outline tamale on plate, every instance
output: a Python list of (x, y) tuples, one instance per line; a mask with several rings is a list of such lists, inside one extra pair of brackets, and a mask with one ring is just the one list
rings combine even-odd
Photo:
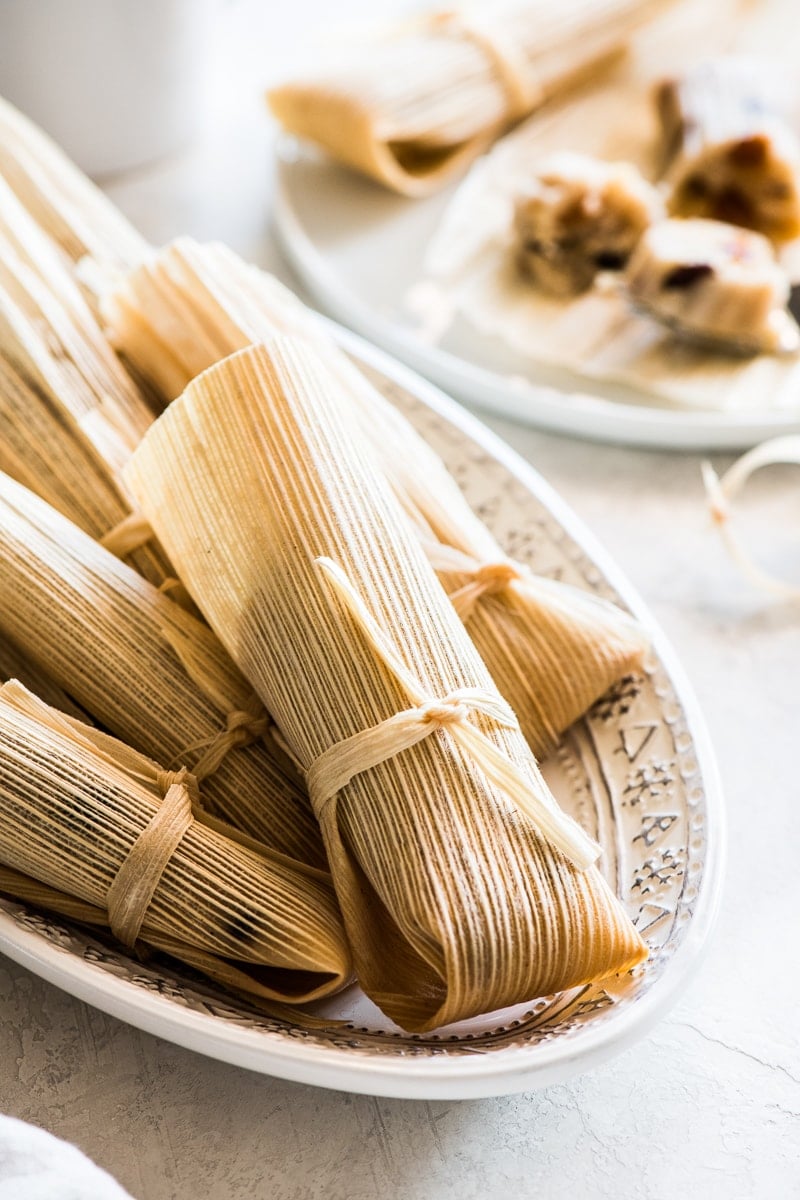
[(366, 993), (401, 1027), (420, 1031), (627, 969), (647, 955), (643, 943), (592, 862), (598, 847), (555, 805), (509, 708), (500, 697), (352, 416), (347, 397), (308, 344), (284, 338), (240, 352), (200, 376), (154, 425), (126, 469), (126, 479), (203, 612), (275, 718), (292, 753), (306, 772), (361, 983)]

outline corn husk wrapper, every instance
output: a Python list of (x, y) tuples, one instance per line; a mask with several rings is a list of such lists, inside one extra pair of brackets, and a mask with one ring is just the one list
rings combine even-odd
[(162, 550), (122, 524), (131, 522), (131, 504), (117, 473), (154, 418), (143, 397), (115, 356), (59, 254), (5, 184), (0, 180), (0, 468), (41, 495), (93, 537), (109, 539), (109, 547), (126, 557), (144, 576), (159, 585), (174, 575)]
[[(597, 870), (587, 866), (598, 850), (556, 806), (514, 721), (445, 595), (356, 424), (347, 397), (305, 341), (279, 338), (269, 347), (251, 347), (206, 372), (162, 415), (129, 464), (126, 478), (204, 613), (273, 714), (291, 751), (307, 773), (362, 988), (391, 1018), (409, 1030), (424, 1030), (623, 969), (642, 959), (644, 946)], [(327, 792), (320, 755), (357, 734), (381, 740), (410, 717), (419, 737), (348, 772)], [(579, 869), (550, 839), (564, 846), (587, 869)]]
[(347, 49), (339, 45), (330, 64), (322, 63), (305, 77), (271, 89), (267, 100), (274, 115), (287, 131), (316, 142), (336, 158), (406, 196), (428, 195), (462, 170), (508, 126), (528, 114), (624, 49), (633, 31), (662, 7), (665, 0), (564, 0), (556, 6), (546, 0), (506, 0), (479, 10), (474, 6), (435, 12), (386, 31), (385, 35)]
[(129, 269), (147, 253), (147, 243), (105, 196), (43, 131), (5, 100), (0, 99), (0, 174), (39, 226), (61, 249), (70, 260), (77, 263), (85, 254), (102, 263)]
[(105, 299), (104, 310), (124, 350), (170, 399), (200, 372), (227, 354), (279, 331), (299, 332), (311, 340), (348, 391), (357, 417), (395, 491), (417, 528), (423, 545), (500, 690), (519, 717), (526, 738), (538, 757), (548, 753), (559, 737), (617, 679), (640, 665), (644, 644), (642, 633), (620, 610), (574, 588), (539, 578), (509, 560), (484, 524), (475, 516), (441, 460), (411, 425), (324, 334), (307, 309), (278, 282), (247, 266), (223, 246), (202, 246), (184, 239), (160, 252)]
[(14, 679), (47, 704), (72, 717), (88, 722), (87, 714), (35, 663), (7, 638), (0, 636), (0, 684)]
[[(653, 320), (632, 311), (619, 287), (608, 279), (577, 299), (547, 296), (521, 278), (515, 264), (512, 226), (515, 195), (525, 190), (538, 161), (557, 151), (572, 151), (635, 164), (649, 180), (656, 180), (662, 167), (661, 140), (651, 96), (656, 79), (680, 72), (711, 54), (728, 50), (756, 54), (772, 46), (776, 56), (800, 51), (796, 13), (786, 0), (769, 0), (756, 6), (743, 0), (706, 0), (701, 4), (680, 7), (638, 35), (631, 54), (604, 78), (519, 127), (473, 168), (455, 193), (426, 251), (423, 280), (412, 288), (407, 302), (423, 326), (443, 311), (462, 318), (482, 335), (499, 339), (513, 354), (507, 370), (525, 376), (536, 363), (565, 369), (563, 385), (574, 390), (579, 376), (608, 383), (611, 398), (633, 402), (656, 397), (661, 404), (730, 412), (795, 406), (800, 379), (799, 359), (765, 354), (748, 359), (684, 343)], [(793, 248), (786, 268), (797, 275), (797, 252)]]
[(260, 703), (210, 629), (9, 477), (0, 476), (0, 633), (14, 643), (85, 710), (138, 751), (161, 759), (169, 768), (187, 767), (201, 779), (205, 807), (276, 851), (320, 867), (326, 866), (319, 833), (299, 776), (269, 732), (269, 721)]
[(146, 402), (106, 342), (93, 315), (63, 269), (58, 256), (16, 205), (13, 225), (6, 223), (0, 242), (0, 353), (33, 383), (65, 405), (95, 445), (115, 468), (121, 467), (153, 419)]
[[(332, 889), (324, 873), (261, 850), (258, 844), (201, 812), (192, 778), (164, 772), (158, 765), (120, 742), (50, 708), (14, 681), (0, 688), (0, 863), (107, 915), (113, 932), (131, 948), (140, 941), (183, 960), (221, 983), (259, 998), (301, 1002), (323, 996), (342, 987), (349, 977), (349, 957)], [(155, 830), (152, 825), (162, 805), (175, 809)], [(70, 915), (92, 922), (92, 912), (79, 909)]]
[(7, 360), (0, 358), (0, 469), (35, 492), (91, 536), (106, 543), (153, 584), (168, 586), (177, 582), (166, 556), (148, 530), (142, 530), (131, 510), (130, 501), (116, 474), (67, 409), (55, 406), (53, 396), (26, 378)]

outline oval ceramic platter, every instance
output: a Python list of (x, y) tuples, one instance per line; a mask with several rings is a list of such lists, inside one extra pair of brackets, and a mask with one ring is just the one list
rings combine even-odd
[(320, 1023), (313, 1031), (261, 1015), (165, 960), (133, 961), (109, 942), (4, 898), (0, 900), (0, 951), (51, 982), (112, 1015), (187, 1048), (258, 1071), (306, 1083), (388, 1097), (467, 1098), (527, 1090), (559, 1081), (620, 1051), (649, 1028), (684, 987), (710, 932), (721, 888), (723, 819), (718, 779), (703, 722), (673, 654), (648, 612), (565, 505), (532, 469), (451, 400), (346, 331), (334, 330), (336, 337), (441, 454), (473, 504), (510, 554), (545, 575), (573, 583), (630, 608), (651, 635), (653, 649), (644, 675), (622, 679), (566, 736), (543, 770), (560, 801), (604, 845), (603, 870), (652, 950), (648, 961), (631, 974), (465, 1022), (430, 1035), (408, 1035), (390, 1024), (355, 986), (315, 1009)]
[[(719, 450), (744, 449), (775, 435), (800, 432), (800, 396), (769, 407), (768, 397), (760, 408), (736, 406), (714, 411), (661, 400), (630, 385), (583, 377), (566, 369), (533, 362), (496, 337), (481, 332), (461, 316), (443, 315), (444, 333), (438, 334), (437, 299), (425, 296), (426, 253), (452, 201), (457, 184), (426, 200), (410, 200), (392, 194), (290, 138), (281, 135), (277, 142), (275, 225), (284, 253), (311, 296), (323, 310), (455, 395), (495, 413), (564, 434), (616, 443), (672, 449)], [(414, 313), (414, 295), (425, 314), (422, 320)]]

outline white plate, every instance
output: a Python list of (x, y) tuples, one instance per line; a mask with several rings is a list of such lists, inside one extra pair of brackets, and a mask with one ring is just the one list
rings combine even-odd
[(713, 925), (722, 879), (723, 817), (718, 780), (702, 719), (673, 654), (649, 613), (571, 512), (533, 469), (452, 401), (347, 332), (334, 330), (342, 346), (355, 356), (443, 456), (469, 498), (511, 554), (544, 574), (582, 586), (631, 608), (652, 637), (653, 653), (644, 676), (623, 680), (571, 730), (543, 769), (558, 798), (602, 842), (604, 871), (652, 950), (647, 963), (612, 984), (582, 988), (467, 1022), (434, 1035), (408, 1036), (386, 1021), (356, 987), (316, 1008), (325, 1019), (344, 1018), (352, 1024), (311, 1033), (265, 1017), (165, 962), (135, 963), (107, 941), (0, 898), (0, 950), (37, 974), (99, 1008), (163, 1038), (224, 1061), (301, 1082), (385, 1096), (432, 1098), (467, 1098), (527, 1090), (557, 1082), (624, 1049), (651, 1026), (684, 987)]
[(399, 198), (287, 137), (277, 139), (275, 225), (283, 250), (308, 292), (326, 312), (464, 400), (500, 414), (562, 433), (610, 442), (675, 449), (744, 449), (771, 436), (800, 431), (800, 410), (744, 410), (717, 412), (672, 407), (623, 385), (585, 379), (567, 370), (529, 363), (497, 340), (479, 333), (459, 317), (438, 344), (422, 339), (405, 304), (410, 290), (424, 275), (422, 257), (453, 194), (453, 188), (424, 201)]

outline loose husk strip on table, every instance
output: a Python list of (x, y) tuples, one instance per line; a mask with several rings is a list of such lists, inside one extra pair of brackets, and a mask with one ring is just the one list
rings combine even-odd
[(128, 270), (147, 253), (148, 244), (97, 186), (93, 184), (43, 131), (5, 100), (0, 99), (0, 174), (36, 222), (74, 263), (87, 255), (101, 264)]
[(788, 601), (800, 601), (800, 586), (790, 583), (759, 566), (732, 526), (732, 504), (744, 488), (753, 473), (770, 465), (800, 465), (800, 437), (794, 434), (768, 440), (754, 447), (735, 461), (720, 477), (709, 462), (702, 463), (702, 472), (710, 514), (722, 537), (730, 554), (745, 576), (758, 586)]
[(525, 742), (438, 581), (352, 414), (349, 398), (306, 341), (284, 338), (236, 354), (198, 377), (157, 421), (128, 465), (126, 479), (205, 615), (272, 713), (291, 752), (307, 772), (361, 986), (384, 1011), (405, 1029), (421, 1031), (629, 968), (646, 956), (646, 948), (592, 862), (598, 847), (555, 805)]
[(264, 708), (210, 629), (100, 546), (36, 496), (6, 476), (0, 475), (0, 634), (9, 639), (93, 717), (132, 746), (172, 767), (187, 767), (201, 780), (206, 807), (274, 850), (320, 867), (326, 866), (321, 840), (302, 782), (285, 753), (274, 743)]
[(278, 281), (246, 265), (223, 245), (203, 245), (184, 238), (154, 255), (105, 296), (101, 306), (118, 344), (169, 401), (194, 377), (227, 354), (281, 331), (301, 334), (311, 341), (347, 391), (358, 420), (391, 484), (418, 529), (422, 543), (501, 692), (518, 716), (524, 733), (536, 756), (547, 754), (563, 731), (619, 678), (640, 666), (645, 643), (641, 632), (625, 613), (586, 592), (538, 577), (508, 557), (470, 507), (439, 457), (401, 414), (336, 346), (301, 302)]
[[(332, 888), (324, 873), (261, 850), (257, 843), (201, 812), (196, 781), (185, 772), (170, 772), (111, 737), (55, 711), (12, 680), (0, 689), (0, 863), (105, 914), (114, 935), (130, 949), (140, 942), (173, 955), (221, 983), (259, 999), (302, 1002), (333, 993), (346, 983), (350, 973), (349, 955)], [(79, 907), (71, 916), (91, 921), (92, 913)], [(0, 876), (0, 885), (8, 886), (14, 879)]]
[(664, 6), (664, 0), (506, 0), (477, 10), (475, 6), (435, 11), (386, 30), (385, 34), (347, 49), (339, 45), (331, 62), (268, 91), (268, 104), (285, 130), (316, 142), (335, 157), (404, 195), (421, 196), (433, 192), (480, 154), (506, 128), (593, 71), (604, 60), (624, 49), (632, 33)]

